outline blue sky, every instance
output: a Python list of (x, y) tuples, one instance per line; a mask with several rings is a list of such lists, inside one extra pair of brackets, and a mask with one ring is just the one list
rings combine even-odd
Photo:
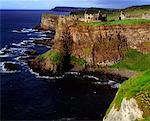
[(150, 6), (150, 0), (0, 0), (0, 9), (50, 9), (56, 6), (64, 6), (81, 7), (93, 7), (110, 8), (123, 8), (134, 5), (142, 5), (149, 4)]

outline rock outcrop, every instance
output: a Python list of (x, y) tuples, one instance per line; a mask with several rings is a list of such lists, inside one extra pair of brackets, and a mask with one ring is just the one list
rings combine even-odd
[(41, 25), (40, 25), (42, 29), (47, 30), (53, 30), (54, 31), (57, 25), (58, 16), (47, 14), (43, 14), (41, 20)]
[(115, 107), (113, 106), (108, 115), (107, 114), (107, 118), (106, 116), (103, 121), (135, 121), (137, 119), (142, 119), (143, 112), (140, 110), (136, 101), (134, 98), (132, 98), (129, 100), (128, 100), (124, 98), (121, 104), (121, 106), (119, 110), (115, 109)]
[(131, 78), (130, 78), (123, 83), (121, 85), (114, 99), (108, 109), (103, 120), (104, 121), (141, 121), (149, 121), (150, 117), (150, 70), (148, 70), (144, 72), (143, 73)]

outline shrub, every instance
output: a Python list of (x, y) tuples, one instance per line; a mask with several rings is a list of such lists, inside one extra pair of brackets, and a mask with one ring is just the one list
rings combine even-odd
[(80, 58), (78, 58), (72, 55), (71, 58), (71, 63), (77, 65), (78, 66), (85, 67), (87, 63), (84, 59)]

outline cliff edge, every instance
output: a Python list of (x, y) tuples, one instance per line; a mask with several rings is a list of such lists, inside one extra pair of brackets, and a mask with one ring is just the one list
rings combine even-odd
[(147, 71), (143, 73), (136, 77), (131, 78), (123, 83), (119, 89), (112, 103), (107, 111), (106, 115), (103, 120), (104, 121), (129, 121), (142, 120), (149, 121), (150, 117), (150, 71)]

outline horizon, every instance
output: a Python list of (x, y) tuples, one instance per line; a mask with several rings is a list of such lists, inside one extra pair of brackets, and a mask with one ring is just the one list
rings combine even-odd
[(0, 10), (49, 10), (53, 8), (61, 6), (64, 7), (75, 7), (88, 8), (92, 7), (97, 8), (116, 9), (121, 9), (133, 6), (150, 5), (150, 0), (100, 0), (75, 0), (77, 1), (71, 0), (60, 0), (62, 1), (56, 0), (22, 0), (20, 3), (20, 0), (1, 0)]
[(57, 7), (61, 7), (68, 8), (66, 7), (70, 8), (68, 7), (77, 8), (96, 8), (109, 9), (123, 9), (131, 7), (136, 7), (140, 6), (138, 7), (143, 6), (150, 6), (150, 4), (145, 4), (143, 5), (135, 5), (122, 8), (109, 8), (95, 7), (79, 7), (65, 6), (56, 6), (52, 8), (48, 9), (1, 9), (0, 10), (15, 10), (13, 11), (18, 10), (28, 10), (28, 11), (32, 10), (35, 11), (33, 10), (39, 11), (44, 10), (42, 11), (46, 11), (49, 10), (48, 11)]

